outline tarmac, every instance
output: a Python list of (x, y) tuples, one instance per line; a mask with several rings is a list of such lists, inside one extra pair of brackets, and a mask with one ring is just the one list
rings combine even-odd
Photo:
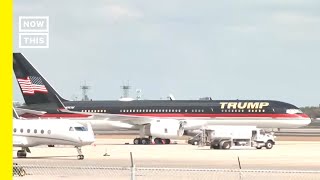
[[(219, 179), (220, 174), (222, 179), (239, 179), (239, 172), (224, 172), (231, 169), (245, 171), (255, 171), (262, 170), (281, 171), (281, 173), (269, 172), (261, 172), (254, 175), (255, 172), (247, 172), (242, 179), (250, 179), (249, 177), (259, 176), (262, 180), (264, 176), (267, 180), (274, 175), (276, 176), (272, 179), (287, 179), (287, 175), (291, 179), (299, 178), (308, 179), (320, 179), (320, 142), (315, 138), (306, 137), (300, 138), (296, 141), (291, 137), (287, 139), (282, 137), (284, 141), (278, 140), (272, 149), (244, 149), (222, 150), (212, 150), (207, 146), (200, 147), (187, 144), (185, 140), (176, 140), (177, 144), (161, 145), (132, 145), (132, 139), (121, 139), (121, 137), (114, 137), (106, 140), (107, 136), (97, 138), (94, 144), (81, 148), (86, 159), (82, 160), (76, 160), (77, 152), (75, 148), (62, 146), (51, 148), (43, 146), (30, 148), (32, 153), (27, 155), (28, 157), (24, 159), (20, 159), (16, 158), (16, 153), (17, 147), (13, 152), (14, 162), (26, 167), (27, 175), (22, 177), (15, 177), (15, 179), (51, 179), (80, 179), (84, 179), (94, 177), (94, 179), (106, 179), (130, 179), (131, 171), (130, 167), (131, 163), (130, 153), (132, 153), (133, 163), (140, 170), (136, 172), (139, 176), (136, 179), (175, 179), (179, 178), (186, 179), (212, 179), (213, 174), (215, 179)], [(158, 168), (178, 168), (174, 170), (164, 170)], [(316, 171), (303, 174), (302, 171)], [(217, 172), (211, 169), (222, 169)], [(284, 173), (290, 169), (290, 173)], [(154, 176), (159, 173), (162, 176)], [(291, 172), (296, 172), (295, 176)], [(189, 172), (197, 172), (193, 174)], [(189, 170), (182, 170), (185, 168)]]

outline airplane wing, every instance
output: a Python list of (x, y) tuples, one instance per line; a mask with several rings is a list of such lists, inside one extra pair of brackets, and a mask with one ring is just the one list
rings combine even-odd
[(40, 116), (46, 113), (46, 111), (39, 111), (27, 109), (19, 108), (15, 107), (16, 112), (18, 115), (29, 114), (38, 115)]
[(71, 111), (67, 109), (61, 108), (59, 108), (59, 111), (68, 113), (79, 114), (90, 115), (91, 117), (89, 118), (94, 119), (103, 119), (111, 121), (116, 121), (133, 125), (141, 125), (150, 123), (156, 119), (157, 118), (149, 117), (145, 117), (129, 115), (114, 114), (102, 113), (83, 112), (75, 111)]
[[(62, 112), (88, 115), (93, 119), (104, 119), (110, 122), (110, 124), (115, 125), (113, 126), (125, 127), (133, 125), (141, 125), (150, 124), (155, 121), (160, 122), (161, 120), (168, 119), (173, 119), (177, 121), (181, 122), (185, 125), (184, 126), (190, 129), (196, 129), (200, 128), (205, 124), (201, 123), (191, 124), (187, 124), (186, 119), (193, 119), (192, 117), (190, 118), (181, 117), (169, 118), (159, 117), (139, 116), (131, 115), (119, 114), (101, 113), (87, 112), (71, 111), (65, 108), (64, 104), (61, 102), (58, 96), (56, 96), (56, 101), (59, 109), (58, 110)], [(202, 119), (211, 119), (209, 118), (205, 118), (205, 117)]]
[(56, 103), (59, 109), (59, 111), (69, 113), (78, 114), (89, 115), (91, 119), (103, 119), (111, 121), (117, 121), (122, 124), (125, 123), (133, 125), (141, 125), (149, 123), (153, 121), (155, 119), (153, 118), (146, 117), (127, 115), (112, 114), (104, 113), (97, 113), (87, 112), (71, 111), (67, 109), (57, 95), (56, 94), (55, 99)]

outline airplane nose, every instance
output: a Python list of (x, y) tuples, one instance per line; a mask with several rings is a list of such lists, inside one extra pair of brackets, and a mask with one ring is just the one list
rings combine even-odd
[(300, 114), (299, 116), (303, 122), (300, 122), (304, 125), (309, 125), (312, 121), (312, 120), (307, 114), (303, 113), (304, 114)]
[(309, 125), (312, 121), (311, 118), (309, 118), (307, 124), (305, 125)]
[(81, 136), (83, 137), (79, 137), (79, 138), (81, 142), (81, 144), (85, 145), (89, 145), (93, 143), (95, 140), (94, 136)]

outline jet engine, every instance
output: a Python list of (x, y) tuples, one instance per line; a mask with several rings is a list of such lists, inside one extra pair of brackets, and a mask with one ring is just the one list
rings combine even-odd
[(165, 139), (176, 138), (183, 136), (184, 130), (183, 122), (181, 122), (175, 119), (166, 119), (164, 120), (156, 120), (151, 123), (144, 126), (144, 134), (147, 136), (151, 136)]

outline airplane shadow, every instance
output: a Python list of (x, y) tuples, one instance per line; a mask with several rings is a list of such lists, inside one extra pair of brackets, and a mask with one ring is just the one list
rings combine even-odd
[[(193, 150), (198, 150), (203, 151), (201, 150), (208, 151), (208, 150), (211, 151), (247, 151), (258, 150), (256, 149), (227, 149), (229, 150), (223, 149), (213, 149), (207, 148), (209, 149), (195, 149)], [(259, 151), (268, 150), (266, 149), (259, 149)]]
[(126, 146), (130, 145), (141, 146), (165, 146), (180, 145), (187, 145), (185, 144), (148, 144), (144, 145), (140, 144), (136, 145), (137, 144), (116, 144), (118, 143), (110, 144), (105, 144), (101, 143), (103, 144), (95, 144), (96, 146), (111, 145), (122, 145)]

